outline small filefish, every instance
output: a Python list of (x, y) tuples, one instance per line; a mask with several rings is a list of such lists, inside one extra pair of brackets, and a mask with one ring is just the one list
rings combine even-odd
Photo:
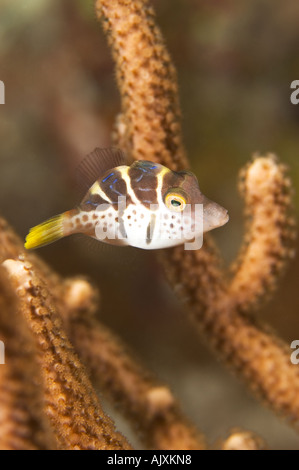
[(106, 243), (117, 245), (128, 245), (144, 249), (157, 249), (169, 247), (192, 241), (202, 237), (203, 233), (226, 224), (229, 218), (227, 210), (207, 198), (201, 193), (196, 176), (190, 171), (173, 171), (160, 164), (147, 161), (135, 161), (131, 166), (126, 165), (126, 158), (122, 151), (114, 148), (104, 149), (97, 148), (83, 160), (79, 168), (85, 182), (85, 195), (78, 206), (59, 215), (55, 216), (32, 228), (26, 238), (25, 248), (31, 249), (43, 246), (75, 233), (82, 233)]

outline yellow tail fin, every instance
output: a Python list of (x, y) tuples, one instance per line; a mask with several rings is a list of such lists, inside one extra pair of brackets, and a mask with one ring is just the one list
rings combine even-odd
[(31, 249), (43, 246), (53, 242), (63, 237), (64, 236), (63, 225), (64, 214), (60, 214), (51, 218), (40, 224), (30, 229), (28, 234), (24, 245), (26, 249)]

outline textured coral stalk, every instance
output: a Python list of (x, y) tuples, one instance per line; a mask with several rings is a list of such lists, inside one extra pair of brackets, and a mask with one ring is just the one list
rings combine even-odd
[(256, 305), (256, 301), (264, 298), (274, 287), (289, 258), (294, 252), (289, 248), (293, 238), (293, 223), (288, 214), (290, 207), (289, 183), (285, 175), (284, 168), (271, 157), (262, 157), (254, 160), (247, 168), (244, 178), (245, 201), (248, 205), (246, 212), (250, 215), (250, 224), (247, 228), (249, 236), (247, 248), (244, 250), (234, 277), (229, 285), (223, 283), (224, 273), (218, 270), (206, 251), (195, 254), (186, 252), (181, 247), (164, 253), (164, 261), (170, 281), (173, 286), (179, 285), (181, 291), (189, 306), (192, 317), (205, 339), (234, 372), (244, 379), (253, 392), (257, 394), (278, 413), (283, 415), (298, 428), (299, 422), (299, 369), (290, 362), (290, 348), (267, 328), (260, 325), (250, 316), (244, 313)]
[[(85, 363), (97, 388), (104, 391), (109, 399), (123, 412), (138, 432), (142, 440), (148, 447), (166, 449), (200, 449), (205, 447), (203, 437), (183, 415), (178, 404), (168, 388), (154, 379), (150, 373), (135, 361), (122, 343), (106, 328), (96, 320), (95, 313), (98, 306), (98, 292), (87, 280), (80, 278), (64, 280), (50, 269), (41, 259), (32, 253), (25, 253), (22, 242), (5, 221), (0, 219), (0, 252), (2, 261), (8, 257), (23, 258), (30, 262), (35, 274), (34, 278), (40, 277), (46, 282), (47, 288), (50, 292), (52, 301), (63, 319), (69, 335), (80, 357)], [(40, 320), (48, 322), (48, 318), (45, 316)], [(36, 296), (40, 297), (40, 292), (36, 292)], [(30, 320), (30, 326), (36, 324)], [(54, 395), (51, 400), (56, 401)], [(58, 418), (60, 412), (58, 408)]]
[(221, 450), (266, 450), (267, 446), (263, 439), (251, 432), (239, 430), (235, 430), (225, 441), (222, 442), (221, 446)]
[(233, 278), (229, 288), (229, 294), (235, 304), (247, 309), (254, 307), (257, 301), (262, 300), (267, 292), (271, 293), (275, 288), (278, 280), (285, 269), (288, 260), (294, 256), (295, 223), (292, 215), (291, 184), (285, 166), (279, 163), (274, 155), (257, 158), (241, 172), (240, 189), (245, 201), (245, 209), (248, 222), (246, 228), (244, 246), (236, 266)]
[(116, 66), (118, 84), (122, 100), (122, 113), (117, 122), (118, 144), (132, 157), (136, 159), (147, 159), (160, 162), (175, 169), (187, 166), (182, 141), (180, 118), (180, 109), (178, 99), (176, 72), (164, 43), (161, 33), (155, 21), (154, 11), (147, 0), (97, 0), (95, 4), (98, 17), (102, 19), (103, 26), (108, 35)]
[[(299, 370), (290, 363), (288, 347), (271, 333), (258, 326), (252, 318), (243, 314), (257, 305), (257, 301), (263, 300), (269, 292), (273, 290), (291, 255), (289, 246), (293, 239), (292, 222), (288, 216), (290, 199), (289, 194), (289, 183), (284, 174), (284, 169), (271, 158), (256, 159), (245, 173), (243, 186), (245, 195), (246, 212), (251, 218), (242, 252), (239, 258), (235, 274), (230, 283), (226, 282), (226, 274), (221, 268), (213, 244), (208, 237), (202, 250), (187, 252), (181, 247), (165, 250), (162, 257), (170, 282), (188, 304), (192, 316), (207, 341), (227, 364), (248, 382), (251, 388), (278, 412), (297, 424), (299, 419)], [(125, 148), (130, 147), (133, 158), (146, 158), (163, 163), (174, 169), (185, 167), (186, 161), (183, 150), (177, 151), (177, 142), (181, 150), (181, 130), (179, 117), (176, 78), (160, 33), (154, 24), (153, 14), (146, 1), (107, 0), (96, 0), (97, 14), (104, 17), (104, 27), (107, 32), (114, 56), (122, 101), (122, 114), (118, 129), (119, 144)], [(152, 83), (156, 90), (163, 90), (166, 82), (169, 93), (153, 93)], [(159, 57), (160, 66), (164, 73), (157, 73), (155, 57)], [(169, 121), (167, 111), (176, 105)], [(161, 112), (165, 117), (156, 121), (155, 116)], [(150, 134), (154, 128), (156, 135)], [(153, 119), (157, 126), (153, 128)], [(161, 138), (161, 133), (168, 138)]]
[(115, 431), (113, 423), (103, 412), (93, 389), (80, 362), (63, 330), (62, 322), (57, 313), (45, 284), (37, 276), (33, 271), (31, 263), (18, 260), (7, 259), (3, 264), (9, 274), (20, 301), (20, 310), (22, 315), (26, 320), (36, 338), (38, 346), (38, 357), (44, 382), (45, 404), (45, 411), (51, 422), (56, 439), (58, 448), (63, 449), (130, 449), (129, 445), (124, 437)]
[(65, 305), (63, 309), (67, 330), (73, 343), (81, 358), (90, 372), (94, 385), (102, 391), (106, 392), (107, 398), (116, 404), (132, 424), (142, 441), (148, 448), (157, 449), (205, 449), (204, 439), (190, 422), (183, 415), (177, 402), (168, 387), (154, 379), (144, 368), (133, 359), (131, 354), (118, 338), (96, 320), (92, 310), (93, 300), (93, 292), (87, 282), (83, 280), (67, 280), (64, 299)]
[(55, 441), (48, 422), (44, 414), (44, 399), (42, 391), (42, 380), (36, 358), (37, 349), (34, 344), (33, 337), (25, 321), (18, 312), (16, 298), (13, 291), (9, 286), (9, 281), (5, 271), (1, 266), (0, 271), (0, 339), (4, 345), (4, 354), (0, 364), (0, 450), (18, 450), (51, 449), (55, 448)]

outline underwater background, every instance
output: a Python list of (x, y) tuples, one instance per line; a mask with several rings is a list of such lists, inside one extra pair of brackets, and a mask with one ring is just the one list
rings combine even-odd
[[(214, 233), (227, 264), (238, 254), (243, 232), (242, 202), (237, 190), (237, 174), (254, 153), (275, 153), (289, 168), (295, 189), (299, 183), (299, 107), (290, 103), (291, 82), (299, 78), (298, 52), (299, 48), (298, 20), (299, 4), (296, 0), (211, 1), (207, 4), (201, 0), (153, 0), (157, 18), (178, 73), (185, 143), (191, 163), (203, 193), (229, 210), (230, 222)], [(0, 212), (23, 238), (30, 227), (73, 206), (78, 200), (75, 174), (77, 165), (93, 148), (111, 146), (111, 131), (120, 105), (112, 58), (99, 22), (95, 18), (93, 2), (84, 0), (0, 0), (0, 79), (5, 83), (5, 104), (0, 106)], [(236, 426), (255, 431), (265, 438), (271, 448), (299, 449), (296, 434), (252, 397), (247, 391), (217, 360), (199, 339), (191, 323), (185, 320), (183, 309), (168, 286), (153, 253), (131, 248), (107, 247), (80, 236), (75, 236), (38, 250), (38, 254), (62, 275), (85, 274), (101, 289), (101, 320), (108, 325), (135, 350), (138, 357), (164, 381), (168, 383), (185, 411), (210, 440), (214, 441)], [(288, 343), (299, 338), (299, 297), (298, 293), (299, 263), (297, 257), (292, 263), (272, 301), (257, 314)], [(126, 425), (107, 404), (106, 408), (122, 430)], [(299, 197), (295, 192), (294, 198), (297, 214)]]

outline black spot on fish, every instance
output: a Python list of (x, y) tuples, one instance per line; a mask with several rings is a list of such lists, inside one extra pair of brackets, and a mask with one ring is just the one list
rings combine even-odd
[(152, 240), (151, 236), (154, 230), (156, 219), (156, 218), (155, 214), (152, 214), (151, 217), (150, 221), (147, 227), (146, 238), (146, 244), (148, 245), (150, 244)]

